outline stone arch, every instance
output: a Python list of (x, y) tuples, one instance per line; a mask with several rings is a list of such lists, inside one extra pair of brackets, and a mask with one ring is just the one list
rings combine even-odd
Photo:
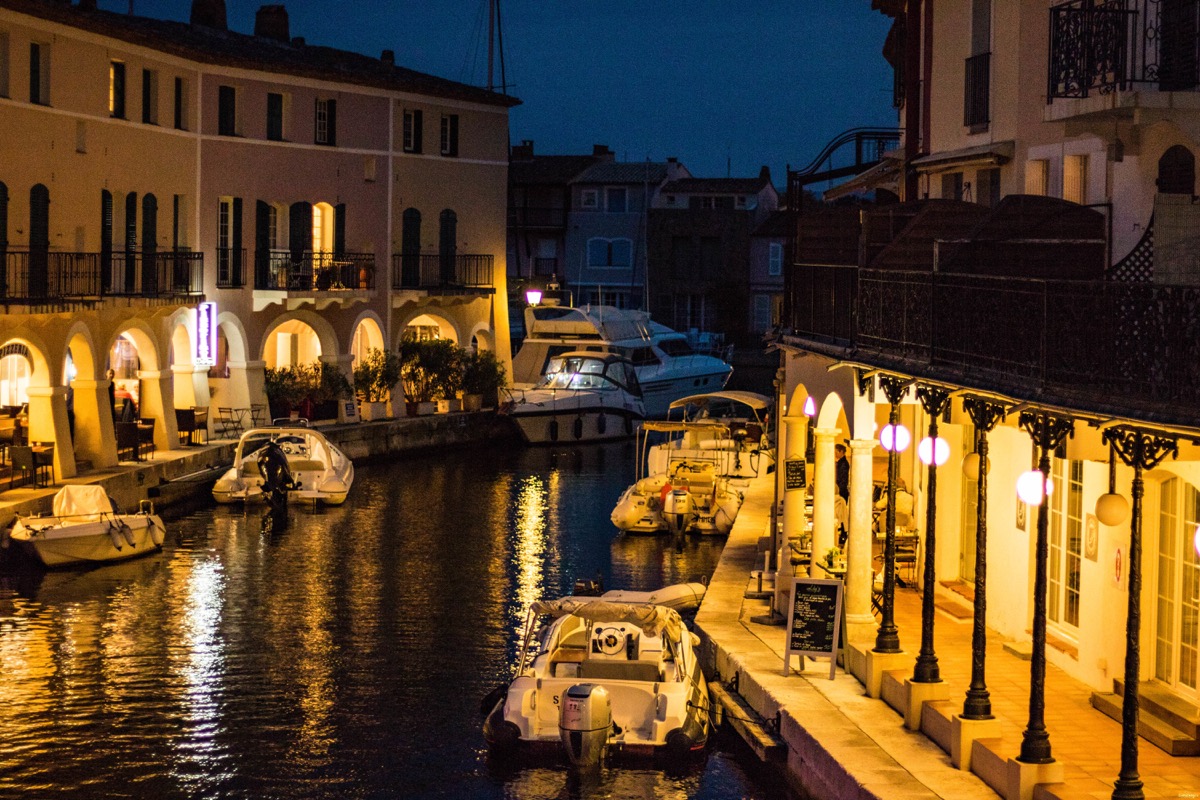
[[(340, 353), (337, 335), (329, 321), (315, 312), (307, 309), (301, 309), (281, 314), (267, 326), (259, 351), (260, 358), (270, 366), (274, 366), (277, 360), (276, 354), (269, 351), (273, 343), (273, 335), (279, 332), (280, 328), (294, 321), (300, 323), (312, 330), (316, 338), (316, 346), (311, 348), (315, 353), (313, 358), (308, 360), (315, 361), (321, 355), (331, 356)], [(306, 360), (301, 356), (301, 362)]]
[(816, 423), (817, 428), (840, 428), (843, 438), (849, 438), (850, 430), (842, 397), (836, 392), (830, 392), (819, 402)]
[(457, 325), (447, 316), (440, 313), (435, 309), (422, 308), (411, 313), (397, 326), (395, 336), (397, 345), (411, 326), (423, 329), (422, 333), (428, 333), (436, 329), (437, 334), (436, 338), (447, 338), (457, 343), (461, 343), (462, 338)]
[(51, 348), (36, 334), (26, 331), (7, 340), (0, 347), (0, 352), (18, 356), (27, 361), (31, 369), (26, 391), (28, 406), (28, 442), (52, 442), (54, 446), (54, 471), (57, 479), (73, 477), (76, 473), (74, 450), (70, 435), (66, 401), (67, 389), (58, 383), (65, 363), (65, 347), (60, 354)]
[[(218, 337), (218, 363), (214, 372), (207, 378), (208, 396), (199, 398), (211, 407), (247, 408), (254, 404), (266, 404), (262, 361), (251, 361), (247, 335), (242, 322), (233, 312), (219, 312), (217, 319)], [(216, 415), (209, 413), (209, 425), (214, 427)]]
[(66, 400), (69, 427), (73, 417), (72, 445), (77, 458), (85, 460), (98, 468), (117, 464), (117, 453), (113, 423), (113, 401), (110, 392), (111, 383), (104, 374), (103, 360), (98, 352), (90, 329), (81, 321), (73, 324), (67, 333), (64, 357), (69, 353), (71, 362), (74, 366), (74, 377), (68, 376), (68, 391)]
[(1159, 194), (1195, 195), (1195, 157), (1190, 149), (1182, 145), (1174, 145), (1166, 150), (1159, 160), (1156, 184)]
[(468, 348), (473, 348), (477, 351), (495, 351), (496, 348), (494, 331), (485, 323), (481, 322), (475, 326), (464, 346)]
[(193, 307), (179, 310), (168, 319), (168, 327), (170, 335), (167, 361), (173, 376), (174, 399), (176, 408), (188, 408), (208, 405), (207, 368), (195, 366), (195, 346), (197, 335), (196, 311)]
[(383, 350), (387, 348), (387, 343), (383, 331), (383, 322), (376, 312), (369, 309), (360, 314), (353, 325), (349, 350), (356, 360), (364, 357), (371, 348)]

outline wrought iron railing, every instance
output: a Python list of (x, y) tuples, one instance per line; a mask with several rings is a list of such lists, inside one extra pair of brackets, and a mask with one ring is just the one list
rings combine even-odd
[(1071, 0), (1050, 8), (1050, 43), (1047, 102), (1060, 98), (1082, 98), (1094, 93), (1107, 93), (1140, 85), (1165, 91), (1196, 91), (1200, 85), (1200, 0), (1176, 0), (1168, 4), (1158, 0)]
[(1067, 281), (941, 273), (796, 265), (793, 292), (812, 286), (810, 303), (793, 302), (789, 335), (853, 352), (856, 360), (1007, 393), (1017, 398), (1038, 398), (1081, 408), (1140, 410), (1155, 418), (1193, 425), (1200, 422), (1200, 288), (1108, 281)]
[(244, 287), (246, 278), (246, 250), (242, 248), (219, 248), (216, 250), (217, 268), (216, 285), (218, 289), (232, 289)]
[(489, 254), (430, 254), (401, 253), (393, 255), (392, 283), (393, 289), (421, 289), (443, 294), (478, 293), (490, 293), (494, 291), (493, 278), (494, 257)]
[(986, 125), (990, 120), (990, 53), (981, 53), (965, 59), (964, 105), (964, 126), (970, 127)]
[(203, 295), (203, 254), (189, 251), (171, 251), (148, 254), (136, 250), (100, 253), (51, 251), (35, 249), (8, 250), (4, 251), (0, 273), (0, 302), (13, 303), (44, 304), (116, 296), (151, 298)]
[(304, 251), (297, 260), (290, 251), (271, 250), (256, 252), (256, 265), (255, 288), (259, 290), (294, 291), (327, 291), (332, 292), (373, 290), (375, 286), (375, 259), (372, 253), (333, 253)]

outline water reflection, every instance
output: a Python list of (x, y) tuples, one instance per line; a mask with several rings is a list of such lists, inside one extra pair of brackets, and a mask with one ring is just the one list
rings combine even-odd
[(568, 592), (576, 577), (601, 575), (607, 586), (645, 590), (711, 573), (721, 550), (718, 540), (690, 540), (680, 553), (663, 537), (620, 537), (607, 521), (612, 505), (633, 474), (631, 443), (593, 447), (473, 451), (406, 458), (400, 463), (362, 467), (349, 503), (333, 510), (293, 506), (287, 529), (263, 536), (257, 512), (208, 507), (168, 520), (168, 540), (162, 555), (81, 572), (0, 574), (0, 740), (5, 743), (0, 796), (61, 797), (91, 796), (326, 798), (681, 797), (768, 797), (742, 766), (719, 751), (688, 772), (606, 768), (594, 776), (574, 776), (562, 764), (503, 770), (488, 761), (480, 729), (479, 700), (511, 672), (519, 623), (531, 601)]

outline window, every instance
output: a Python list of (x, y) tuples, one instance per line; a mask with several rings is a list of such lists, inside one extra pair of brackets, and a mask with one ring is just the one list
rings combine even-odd
[(284, 95), (279, 93), (267, 93), (267, 140), (278, 141), (284, 140), (284, 112), (285, 104)]
[(770, 330), (772, 326), (772, 299), (770, 295), (762, 294), (754, 295), (753, 316), (753, 332), (760, 333)]
[(1049, 162), (1045, 159), (1034, 159), (1026, 162), (1025, 179), (1025, 194), (1045, 196), (1048, 192)]
[(588, 241), (588, 267), (617, 268), (629, 268), (632, 261), (632, 242), (628, 239), (615, 239), (593, 238)]
[(417, 153), (422, 153), (423, 123), (423, 112), (419, 109), (404, 109), (402, 143), (404, 152)]
[(993, 208), (998, 204), (1001, 196), (1000, 185), (1000, 168), (990, 168), (977, 171), (976, 176), (976, 202), (985, 206)]
[(126, 67), (124, 63), (114, 60), (110, 65), (109, 110), (111, 117), (123, 119), (126, 117), (126, 104), (125, 100), (126, 90)]
[(375, 182), (377, 178), (377, 159), (373, 156), (368, 156), (364, 158), (364, 180), (367, 182)]
[(86, 134), (86, 122), (82, 120), (77, 120), (76, 125), (76, 153), (87, 153)]
[(9, 37), (7, 32), (0, 31), (0, 97), (9, 97), (9, 75), (10, 71), (9, 60)]
[(780, 243), (770, 243), (769, 248), (769, 259), (768, 274), (771, 276), (778, 276), (782, 275), (783, 245)]
[(595, 189), (585, 189), (581, 191), (580, 207), (586, 209), (594, 209), (598, 208), (599, 202), (599, 192)]
[(1054, 459), (1052, 478), (1057, 490), (1049, 495), (1047, 587), (1047, 618), (1053, 623), (1078, 628), (1080, 613), (1080, 581), (1083, 534), (1082, 487), (1082, 462)]
[(621, 213), (628, 211), (627, 194), (627, 190), (623, 187), (609, 187), (605, 189), (606, 205), (606, 210), (611, 213)]
[(942, 174), (941, 183), (941, 198), (946, 199), (959, 200), (963, 200), (963, 173), (958, 172)]
[(971, 56), (966, 59), (964, 74), (964, 124), (973, 134), (987, 130), (990, 117), (990, 72), (991, 0), (972, 0), (971, 43)]
[(336, 99), (317, 99), (315, 115), (315, 143), (330, 146), (336, 146)]
[(158, 76), (156, 71), (143, 68), (142, 75), (142, 122), (146, 124), (158, 124)]
[(1063, 199), (1083, 205), (1087, 203), (1088, 154), (1081, 155), (1069, 155), (1064, 158), (1063, 191)]
[(1200, 605), (1200, 565), (1193, 539), (1200, 517), (1200, 494), (1193, 485), (1179, 478), (1170, 478), (1159, 485), (1159, 514), (1156, 580), (1154, 677), (1194, 702), (1200, 682)]
[(50, 44), (32, 42), (30, 46), (30, 102), (42, 105), (49, 105), (50, 99)]
[(441, 155), (453, 157), (458, 155), (459, 116), (455, 114), (441, 116)]
[(182, 77), (176, 77), (174, 80), (174, 128), (178, 130), (186, 130), (187, 125), (186, 116), (186, 85)]
[(218, 87), (218, 134), (225, 136), (238, 136), (238, 127), (239, 121), (237, 111), (238, 94), (235, 87), (223, 85)]

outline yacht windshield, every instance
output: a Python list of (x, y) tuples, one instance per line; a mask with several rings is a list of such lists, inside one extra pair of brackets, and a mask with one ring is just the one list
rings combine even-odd
[(604, 375), (604, 362), (599, 359), (579, 357), (561, 357), (551, 359), (539, 388), (562, 389), (597, 389), (614, 388), (607, 381)]
[(668, 355), (675, 357), (679, 357), (693, 355), (694, 351), (686, 339), (682, 337), (661, 338), (657, 343), (661, 350)]

